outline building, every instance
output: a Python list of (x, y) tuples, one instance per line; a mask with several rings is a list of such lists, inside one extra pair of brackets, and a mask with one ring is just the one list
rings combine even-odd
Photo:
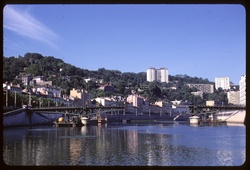
[(32, 76), (30, 75), (25, 75), (23, 76), (22, 77), (22, 83), (26, 86), (30, 85), (30, 81), (32, 80)]
[(94, 100), (100, 104), (102, 105), (100, 106), (123, 106), (124, 104), (122, 100), (118, 100), (114, 98), (104, 97), (98, 97), (94, 99), (92, 100)]
[(147, 70), (147, 81), (151, 82), (155, 81), (164, 82), (168, 83), (168, 69), (166, 68), (154, 69), (156, 68), (150, 68), (148, 69)]
[(239, 83), (240, 98), (240, 104), (244, 106), (246, 105), (246, 75), (242, 75), (240, 80)]
[(166, 68), (159, 68), (161, 69), (157, 70), (158, 73), (157, 80), (161, 82), (165, 82), (168, 83), (168, 69)]
[(155, 105), (157, 105), (161, 107), (162, 108), (161, 113), (166, 114), (166, 113), (170, 113), (172, 109), (172, 104), (167, 102), (159, 101), (155, 102)]
[(22, 94), (22, 87), (21, 89), (20, 84), (16, 85), (13, 85), (12, 83), (9, 85), (7, 85), (7, 90), (11, 92), (15, 92), (19, 94)]
[(195, 92), (192, 92), (190, 93), (196, 96), (201, 96), (199, 97), (203, 98), (203, 93), (205, 92), (199, 91)]
[(38, 93), (42, 95), (46, 95), (50, 98), (61, 98), (61, 89), (59, 88), (48, 85), (44, 85), (46, 86), (42, 85), (42, 86), (40, 85), (39, 85), (35, 87), (31, 90), (35, 93), (38, 94)]
[(101, 85), (103, 86), (99, 87), (99, 90), (102, 90), (106, 92), (114, 92), (115, 90), (113, 86), (109, 84), (105, 84), (107, 85)]
[(151, 82), (156, 80), (156, 69), (154, 68), (150, 68), (148, 69), (147, 70), (147, 81)]
[(136, 94), (131, 94), (133, 95), (129, 95), (127, 98), (127, 102), (130, 103), (134, 104), (132, 105), (136, 107), (137, 107), (138, 111), (137, 109), (138, 113), (143, 113), (144, 109), (143, 105), (144, 101), (144, 99), (140, 96)]
[(74, 100), (74, 105), (79, 106), (86, 106), (86, 105), (90, 106), (91, 104), (91, 95), (87, 93), (82, 89), (81, 90), (77, 89), (72, 88), (74, 89), (70, 90), (70, 94), (69, 98), (72, 100)]
[(230, 82), (229, 77), (216, 77), (215, 80), (215, 87), (217, 91), (220, 87), (221, 88), (224, 90), (229, 90), (230, 88)]
[(236, 105), (240, 104), (240, 91), (230, 91), (228, 92), (227, 93), (228, 103), (235, 104)]
[(45, 81), (45, 77), (43, 76), (36, 76), (35, 78), (34, 76), (32, 80), (36, 81), (36, 83), (39, 83), (41, 81)]
[(204, 93), (214, 93), (214, 85), (212, 84), (186, 84), (190, 87), (188, 88), (194, 88), (198, 89), (198, 90), (203, 92)]
[(218, 102), (219, 101), (209, 100), (211, 101), (206, 101), (206, 106), (222, 106), (222, 103)]

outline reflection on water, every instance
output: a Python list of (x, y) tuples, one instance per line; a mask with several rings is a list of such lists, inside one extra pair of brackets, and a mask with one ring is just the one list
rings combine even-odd
[(244, 163), (245, 159), (245, 126), (203, 126), (193, 127), (186, 124), (160, 123), (162, 124), (130, 124), (112, 125), (90, 126), (85, 126), (78, 128), (33, 127), (32, 129), (26, 128), (12, 128), (4, 129), (3, 150), (3, 157), (6, 164), (11, 165), (68, 165), (115, 166), (113, 165), (126, 166), (136, 165), (143, 166), (223, 166), (238, 166)]

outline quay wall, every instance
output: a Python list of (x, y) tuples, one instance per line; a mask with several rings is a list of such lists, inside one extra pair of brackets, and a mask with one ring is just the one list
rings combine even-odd
[(238, 113), (230, 117), (226, 120), (228, 123), (244, 123), (245, 122), (246, 110), (240, 110)]
[[(3, 114), (3, 127), (10, 127), (29, 126), (44, 125), (53, 124), (53, 121), (56, 121), (59, 117), (63, 116), (63, 113), (58, 113), (54, 112), (48, 113), (39, 113), (33, 112), (35, 113), (31, 113), (26, 109), (19, 109), (14, 111), (8, 112)], [(107, 115), (108, 121), (109, 122), (123, 122), (125, 119), (127, 123), (128, 122), (135, 120), (165, 120), (172, 121), (174, 117), (167, 116), (153, 115), (142, 115), (128, 114), (124, 115), (120, 114), (115, 114), (117, 115)], [(181, 117), (181, 116), (175, 120), (179, 121), (186, 120), (186, 117)]]
[[(173, 121), (173, 118), (175, 117), (168, 116), (152, 115), (148, 116), (150, 115), (107, 115), (108, 121), (113, 122), (111, 121), (122, 122), (124, 120), (130, 121), (137, 120), (162, 120)], [(181, 116), (175, 121), (183, 121), (188, 120), (187, 117)]]
[(43, 113), (28, 113), (27, 110), (23, 109), (18, 112), (15, 111), (15, 113), (11, 112), (8, 114), (4, 114), (3, 117), (3, 127), (10, 127), (27, 126), (31, 126), (40, 125), (51, 124), (60, 117), (63, 115), (60, 113), (51, 114)]

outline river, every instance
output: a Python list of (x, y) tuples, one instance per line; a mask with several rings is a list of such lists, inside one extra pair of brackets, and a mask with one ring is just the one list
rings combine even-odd
[(186, 122), (162, 122), (142, 123), (116, 123), (94, 126), (87, 126), (71, 128), (64, 127), (55, 128), (51, 126), (8, 128), (3, 129), (3, 156), (4, 162), (8, 165), (52, 165), (63, 166), (67, 165), (90, 166), (240, 166), (245, 162), (246, 156), (246, 129), (244, 125), (194, 126)]

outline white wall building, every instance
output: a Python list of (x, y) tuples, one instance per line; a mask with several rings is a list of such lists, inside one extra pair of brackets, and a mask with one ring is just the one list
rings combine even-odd
[(168, 84), (168, 69), (166, 68), (154, 69), (156, 68), (150, 68), (148, 69), (147, 70), (147, 81), (151, 82), (154, 81), (167, 82)]
[(214, 93), (214, 85), (212, 84), (185, 84), (187, 85), (191, 88), (193, 88), (193, 87), (198, 89), (198, 90), (203, 92), (206, 93)]
[(242, 75), (240, 80), (239, 83), (240, 97), (240, 104), (245, 106), (246, 104), (246, 75)]
[(159, 75), (159, 76), (157, 80), (161, 82), (167, 82), (168, 84), (168, 69), (164, 68), (160, 68), (157, 72), (161, 73)]
[(230, 89), (230, 82), (229, 77), (216, 77), (215, 80), (215, 87), (217, 91), (219, 87), (220, 89), (220, 87), (224, 90), (226, 90)]
[(235, 104), (236, 105), (240, 104), (240, 91), (230, 91), (228, 92), (227, 93), (228, 103)]
[(156, 80), (156, 69), (154, 68), (150, 68), (148, 69), (147, 70), (147, 81), (151, 82)]

